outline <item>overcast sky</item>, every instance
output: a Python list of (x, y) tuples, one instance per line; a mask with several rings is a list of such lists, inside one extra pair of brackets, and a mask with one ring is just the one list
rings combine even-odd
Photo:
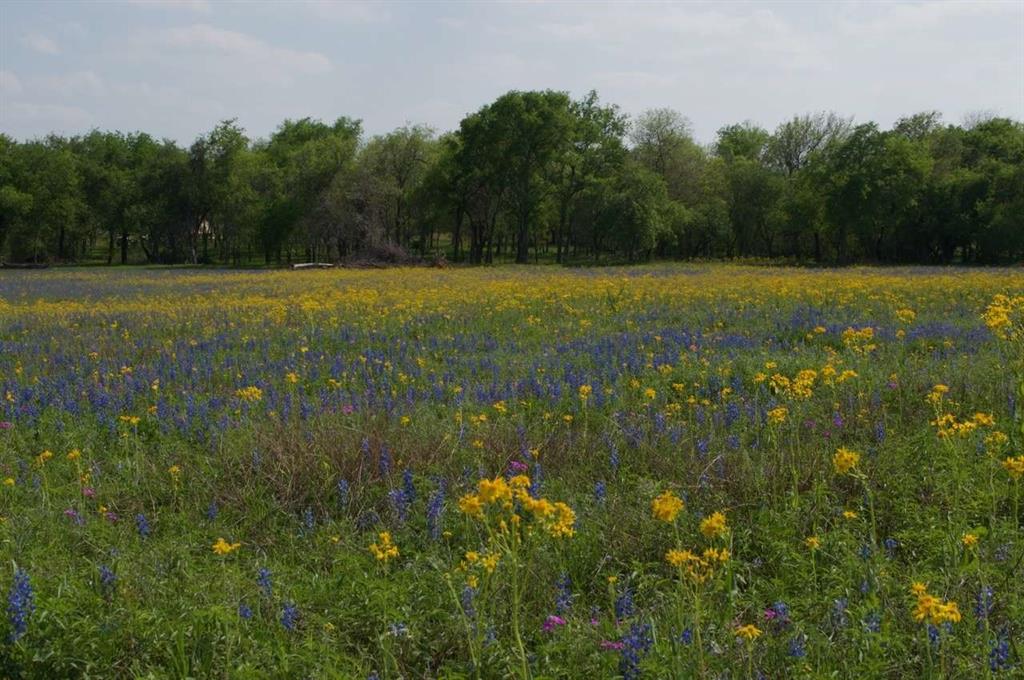
[(771, 128), (793, 114), (828, 109), (887, 126), (901, 115), (937, 108), (951, 123), (972, 111), (987, 110), (1024, 120), (1024, 0), (988, 2), (756, 2), (657, 4), (538, 2), (508, 3), (221, 2), (217, 0), (147, 0), (95, 3), (0, 0), (0, 130), (19, 138), (102, 129), (141, 130), (187, 143), (222, 119), (236, 117), (253, 137), (266, 136), (283, 118), (313, 117), (331, 121), (342, 114), (362, 119), (367, 133), (380, 133), (409, 122), (425, 123), (441, 131), (455, 128), (462, 117), (510, 89), (560, 89), (577, 96), (593, 89), (631, 115), (652, 107), (673, 107), (691, 119), (698, 139), (707, 143), (721, 125), (749, 119)]

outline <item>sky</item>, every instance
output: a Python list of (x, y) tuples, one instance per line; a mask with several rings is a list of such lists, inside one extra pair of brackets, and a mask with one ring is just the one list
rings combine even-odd
[(268, 136), (283, 119), (310, 117), (331, 121), (342, 115), (362, 119), (365, 132), (376, 135), (408, 123), (429, 125), (439, 132), (456, 129), (461, 118), (511, 89), (557, 89), (579, 97), (591, 89), (632, 116), (652, 107), (672, 107), (690, 119), (696, 139), (709, 143), (722, 125), (749, 120), (771, 129), (796, 114), (830, 110), (887, 127), (901, 116), (936, 109), (952, 124), (979, 110), (1024, 120), (1024, 0), (957, 2), (735, 2), (640, 3), (542, 2), (225, 2), (218, 0), (126, 0), (118, 2), (0, 0), (0, 131), (21, 140), (56, 133), (75, 134), (94, 128), (145, 132), (187, 144), (225, 118), (236, 118), (253, 138)]

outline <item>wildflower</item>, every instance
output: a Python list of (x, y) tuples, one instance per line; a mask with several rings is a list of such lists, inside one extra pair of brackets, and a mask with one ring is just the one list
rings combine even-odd
[(812, 551), (818, 550), (821, 546), (821, 542), (819, 537), (815, 535), (812, 535), (805, 538), (804, 542), (808, 549)]
[(114, 588), (116, 581), (116, 576), (110, 568), (102, 564), (99, 568), (100, 587), (105, 597), (110, 597)]
[(3, 481), (4, 486), (11, 486), (11, 487), (15, 485), (15, 479), (11, 477), (6, 477)]
[(12, 630), (8, 638), (10, 642), (15, 642), (27, 632), (29, 618), (35, 609), (33, 590), (27, 573), (20, 569), (16, 569), (13, 582), (8, 593), (8, 602), (7, 609), (8, 617)]
[(565, 625), (566, 621), (562, 617), (555, 615), (549, 615), (542, 626), (542, 630), (549, 633), (555, 630), (556, 627)]
[(213, 552), (218, 555), (225, 556), (233, 552), (241, 547), (241, 543), (230, 543), (220, 536), (212, 547)]
[(431, 497), (428, 501), (426, 515), (428, 527), (431, 536), (434, 540), (438, 540), (441, 535), (441, 522), (444, 509), (445, 492), (443, 488), (439, 488)]
[(929, 593), (925, 584), (916, 581), (910, 588), (916, 599), (916, 605), (912, 612), (914, 619), (920, 622), (925, 621), (932, 625), (939, 625), (943, 623), (955, 623), (960, 621), (962, 617), (956, 602), (943, 600)]
[(243, 401), (252, 403), (260, 401), (263, 395), (263, 391), (260, 388), (252, 386), (236, 389), (235, 396)]
[(77, 449), (73, 449), (66, 454), (67, 460), (73, 461), (78, 460), (81, 456), (81, 452)]
[(556, 586), (557, 592), (555, 605), (557, 614), (564, 613), (570, 609), (573, 597), (572, 592), (572, 582), (568, 574), (562, 573), (556, 582)]
[(845, 519), (850, 520), (855, 520), (858, 516), (858, 512), (850, 510), (845, 510), (842, 514)]
[(261, 567), (258, 572), (256, 581), (264, 597), (270, 598), (272, 594), (272, 588), (271, 571), (265, 567)]
[(747, 624), (739, 627), (735, 631), (735, 635), (748, 641), (752, 641), (764, 634), (762, 630), (751, 624)]
[(134, 517), (139, 535), (143, 538), (147, 538), (151, 532), (151, 528), (145, 515), (140, 513)]
[(860, 454), (845, 448), (839, 448), (833, 458), (833, 467), (838, 474), (847, 474), (859, 464), (860, 458)]
[(1009, 475), (1012, 480), (1019, 481), (1024, 474), (1024, 454), (1016, 457), (1007, 457), (1002, 463), (1002, 465)]
[(472, 494), (466, 494), (459, 498), (458, 505), (461, 512), (471, 517), (483, 518), (483, 504), (479, 496)]
[(584, 384), (579, 387), (578, 392), (579, 398), (581, 402), (585, 402), (591, 397), (592, 393), (592, 387), (588, 384)]
[(677, 516), (684, 506), (683, 501), (679, 498), (670, 490), (667, 490), (654, 499), (651, 504), (652, 512), (654, 518), (667, 523), (673, 523)]
[(248, 620), (252, 618), (253, 614), (252, 608), (244, 602), (239, 603), (238, 611), (239, 617), (244, 620)]
[(768, 411), (767, 414), (768, 423), (772, 425), (778, 425), (782, 424), (786, 421), (788, 414), (788, 408), (784, 406), (780, 406)]
[(650, 624), (633, 624), (628, 632), (621, 640), (622, 647), (620, 651), (619, 674), (626, 680), (637, 680), (640, 676), (640, 662), (642, 658), (649, 650), (653, 644)]
[(600, 480), (595, 483), (594, 494), (595, 501), (598, 505), (602, 505), (605, 501), (606, 495), (606, 483), (602, 480)]
[(36, 457), (36, 461), (37, 465), (42, 466), (48, 461), (53, 458), (54, 454), (49, 450), (45, 450)]
[(390, 532), (384, 531), (378, 534), (378, 541), (371, 544), (369, 550), (378, 561), (386, 563), (390, 560), (398, 557), (400, 553), (398, 547), (392, 542), (392, 538)]
[(709, 538), (714, 538), (722, 535), (729, 531), (727, 524), (725, 515), (721, 512), (715, 512), (710, 516), (701, 521), (700, 526), (700, 532)]
[(299, 616), (299, 611), (297, 607), (294, 603), (289, 602), (284, 605), (280, 621), (282, 626), (288, 631), (292, 631), (295, 629)]
[(966, 533), (962, 536), (961, 541), (965, 548), (973, 548), (978, 544), (979, 538), (976, 534), (972, 533)]

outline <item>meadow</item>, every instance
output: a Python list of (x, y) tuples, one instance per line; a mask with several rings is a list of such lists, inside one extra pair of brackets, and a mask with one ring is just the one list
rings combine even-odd
[(463, 678), (1024, 678), (1024, 514), (1024, 270), (927, 268), (808, 270), (728, 265), (656, 265), (605, 269), (518, 268), (267, 271), (92, 269), (0, 273), (0, 677)]

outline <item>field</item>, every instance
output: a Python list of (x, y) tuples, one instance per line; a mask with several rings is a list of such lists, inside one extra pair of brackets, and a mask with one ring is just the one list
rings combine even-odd
[(0, 273), (0, 582), (6, 612), (0, 624), (0, 677), (547, 678), (935, 678), (1024, 677), (1024, 538), (1020, 500), (1024, 471), (1024, 270), (896, 269), (806, 270), (697, 265), (591, 270), (524, 268), (278, 272), (100, 269)]

